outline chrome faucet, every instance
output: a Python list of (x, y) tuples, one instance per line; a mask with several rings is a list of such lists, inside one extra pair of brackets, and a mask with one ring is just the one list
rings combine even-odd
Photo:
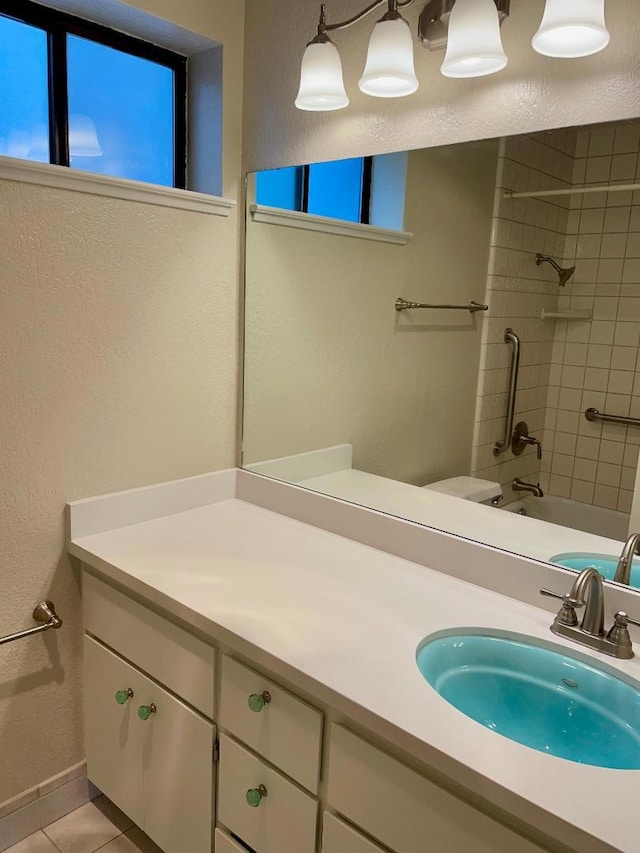
[[(569, 593), (562, 595), (546, 589), (540, 590), (541, 594), (562, 600), (562, 606), (551, 626), (551, 630), (554, 634), (574, 641), (580, 644), (620, 659), (630, 659), (635, 656), (628, 630), (628, 623), (640, 626), (640, 622), (633, 620), (624, 611), (616, 612), (614, 626), (605, 634), (604, 621), (604, 593), (603, 578), (595, 567), (588, 567), (581, 572), (574, 582)], [(586, 607), (581, 623), (578, 624), (576, 609)]]
[(512, 483), (512, 487), (513, 491), (524, 491), (532, 493), (535, 497), (542, 498), (544, 497), (544, 493), (539, 483), (537, 485), (524, 482), (518, 478), (515, 478)]
[(619, 560), (616, 569), (614, 581), (628, 585), (630, 584), (631, 572), (634, 555), (640, 554), (640, 533), (636, 533), (629, 536), (624, 546)]
[(604, 592), (603, 579), (599, 572), (593, 567), (588, 567), (580, 573), (574, 582), (570, 591), (571, 598), (577, 602), (583, 602), (585, 608), (583, 617), (580, 627), (582, 631), (595, 637), (600, 637), (604, 635)]

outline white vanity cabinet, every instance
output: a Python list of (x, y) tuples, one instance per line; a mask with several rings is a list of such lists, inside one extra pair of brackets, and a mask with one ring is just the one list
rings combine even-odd
[[(406, 765), (339, 725), (334, 724), (331, 729), (327, 797), (327, 803), (386, 847), (398, 853), (423, 853), (427, 850), (437, 853), (542, 853), (542, 848), (446, 791)], [(335, 827), (331, 826), (328, 847), (322, 853), (335, 853)], [(346, 850), (368, 853), (369, 848), (354, 841)]]
[(334, 815), (325, 811), (323, 822), (322, 847), (322, 853), (386, 853), (382, 849)]
[[(204, 669), (211, 684), (210, 696), (200, 702), (212, 710), (214, 649), (85, 572), (84, 581), (85, 627), (88, 633), (84, 639), (86, 753), (89, 779), (160, 846), (165, 853), (211, 853), (214, 797), (214, 749), (217, 731), (212, 721), (176, 696), (175, 683)], [(199, 701), (200, 685), (186, 685), (191, 701)], [(142, 673), (140, 661), (144, 661), (146, 671)], [(163, 638), (154, 637), (155, 629)]]
[(228, 733), (220, 736), (218, 821), (257, 853), (316, 853), (318, 802), (314, 795), (318, 794), (323, 726), (322, 713), (263, 675), (227, 656), (223, 656), (220, 702), (220, 726)]

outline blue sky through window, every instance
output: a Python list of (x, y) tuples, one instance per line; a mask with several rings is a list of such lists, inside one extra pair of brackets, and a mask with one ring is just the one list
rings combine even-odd
[(47, 35), (43, 30), (0, 15), (0, 154), (18, 158), (49, 162)]
[(286, 168), (264, 171), (257, 174), (256, 183), (256, 199), (258, 204), (290, 210), (300, 210), (302, 199), (302, 167), (288, 167)]
[(363, 170), (364, 162), (362, 157), (310, 165), (308, 203), (308, 213), (360, 223), (361, 215)]
[(172, 187), (174, 179), (174, 86), (172, 69), (144, 59), (86, 39), (69, 35), (67, 41), (70, 153), (72, 167), (102, 174), (134, 179)]
[[(361, 222), (364, 169), (364, 158), (353, 158), (349, 159), (309, 165), (309, 173), (307, 207), (306, 212), (326, 217), (356, 222)], [(256, 200), (258, 204), (290, 210), (303, 210), (303, 199), (302, 184), (305, 167), (290, 167), (281, 169), (265, 171), (257, 174), (256, 185)]]

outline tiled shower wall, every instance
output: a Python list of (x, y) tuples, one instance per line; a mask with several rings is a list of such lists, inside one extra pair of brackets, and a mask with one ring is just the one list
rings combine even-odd
[(545, 199), (507, 199), (503, 191), (526, 192), (531, 190), (570, 187), (573, 174), (576, 131), (554, 131), (504, 139), (500, 153), (486, 300), (490, 307), (484, 321), (474, 440), (472, 471), (474, 476), (500, 482), (506, 501), (517, 498), (510, 485), (515, 476), (537, 484), (541, 469), (533, 447), (517, 457), (509, 450), (497, 458), (493, 453), (494, 442), (503, 439), (512, 348), (504, 340), (505, 329), (511, 326), (521, 339), (521, 363), (515, 423), (525, 419), (532, 435), (544, 441), (546, 459), (545, 414), (551, 369), (555, 320), (542, 320), (543, 311), (557, 311), (559, 290), (557, 273), (548, 265), (536, 266), (535, 255), (539, 252), (562, 260), (569, 213), (569, 197)]
[[(587, 422), (583, 411), (592, 406), (611, 414), (640, 417), (640, 363), (637, 356), (640, 339), (640, 194), (625, 191), (571, 196), (564, 264), (576, 266), (576, 273), (559, 298), (559, 309), (591, 313), (592, 320), (556, 321), (544, 438), (545, 453), (541, 483), (553, 494), (625, 512), (630, 512), (640, 441), (640, 428)], [(577, 138), (573, 179), (575, 185), (637, 182), (640, 178), (640, 122), (579, 131)]]

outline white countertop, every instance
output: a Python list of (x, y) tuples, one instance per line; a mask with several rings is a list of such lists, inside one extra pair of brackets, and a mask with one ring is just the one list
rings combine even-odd
[[(182, 618), (192, 614), (194, 625), (207, 627), (214, 640), (220, 631), (228, 644), (235, 638), (265, 652), (273, 662), (309, 680), (303, 683), (326, 687), (339, 710), (362, 711), (361, 723), (412, 754), (526, 822), (538, 825), (558, 840), (585, 853), (615, 850), (640, 853), (640, 823), (637, 816), (640, 771), (618, 771), (579, 765), (521, 746), (479, 725), (446, 703), (423, 679), (415, 663), (416, 648), (427, 634), (457, 627), (483, 627), (533, 636), (624, 672), (640, 681), (640, 661), (618, 662), (552, 636), (549, 613), (242, 501), (230, 499), (138, 524), (72, 539), (70, 553), (137, 593), (158, 592), (163, 606)], [(576, 836), (572, 825), (592, 837)]]
[(619, 554), (622, 542), (534, 518), (522, 516), (434, 491), (375, 475), (352, 468), (345, 469), (297, 481), (297, 485), (328, 495), (370, 507), (475, 541), (488, 543), (512, 552), (547, 562), (555, 555), (564, 552), (586, 552), (598, 554)]

